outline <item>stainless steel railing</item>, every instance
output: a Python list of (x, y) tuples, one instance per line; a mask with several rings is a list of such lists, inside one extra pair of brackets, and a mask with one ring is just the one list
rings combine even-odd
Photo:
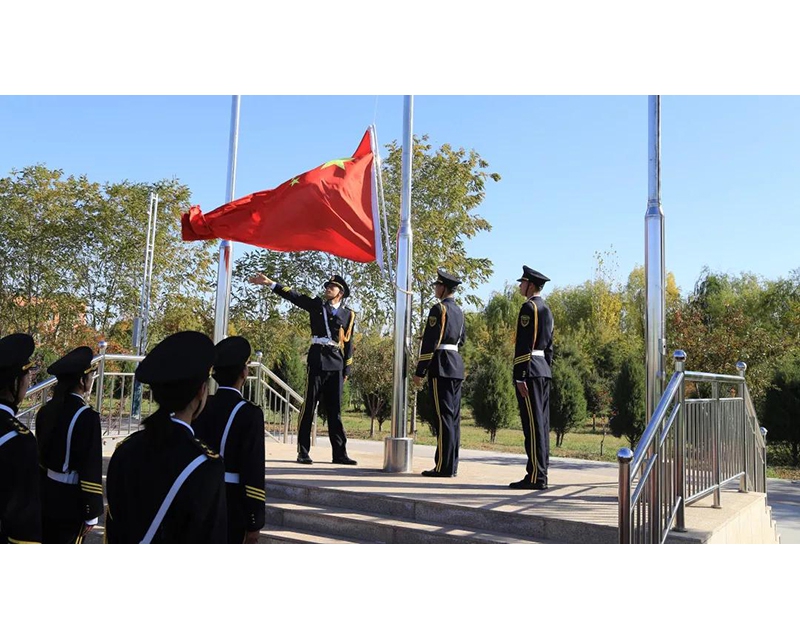
[[(143, 387), (138, 413), (133, 411), (135, 381), (134, 377), (135, 369), (144, 356), (106, 353), (106, 343), (100, 342), (100, 354), (92, 360), (98, 364), (90, 402), (101, 416), (102, 436), (113, 438), (127, 436), (141, 427), (141, 418), (151, 414), (157, 407), (148, 386)], [(262, 408), (265, 418), (265, 432), (268, 437), (281, 442), (294, 442), (296, 436), (297, 418), (304, 399), (261, 362), (262, 352), (256, 352), (256, 359), (248, 364), (252, 374), (247, 378), (243, 391), (244, 397)], [(57, 381), (54, 376), (37, 384), (29, 389), (17, 417), (31, 430), (35, 430), (35, 417), (37, 410), (47, 402)]]
[[(760, 428), (744, 377), (746, 366), (743, 362), (736, 363), (740, 375), (731, 375), (684, 371), (686, 353), (675, 351), (675, 371), (634, 452), (624, 447), (618, 452), (619, 472), (619, 543), (663, 543), (671, 530), (685, 531), (685, 507), (711, 494), (714, 506), (720, 508), (722, 487), (735, 480), (739, 480), (739, 490), (766, 493), (766, 429)], [(692, 385), (700, 397), (686, 399), (687, 385)]]

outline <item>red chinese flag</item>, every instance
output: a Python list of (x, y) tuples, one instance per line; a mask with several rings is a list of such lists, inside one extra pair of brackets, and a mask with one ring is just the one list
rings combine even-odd
[(217, 238), (241, 242), (278, 251), (295, 251), (318, 250), (360, 262), (376, 261), (376, 224), (373, 215), (373, 184), (372, 179), (373, 157), (368, 130), (352, 157), (333, 160), (290, 180), (271, 190), (262, 191), (240, 198), (203, 215), (198, 206), (193, 206), (181, 219), (183, 240), (205, 240)]

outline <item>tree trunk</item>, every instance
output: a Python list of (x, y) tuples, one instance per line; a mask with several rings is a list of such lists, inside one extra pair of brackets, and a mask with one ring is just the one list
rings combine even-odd
[(593, 413), (592, 416), (592, 432), (595, 433), (596, 421), (596, 414)]
[(800, 463), (800, 442), (794, 441), (792, 444), (792, 456), (793, 464), (796, 468)]

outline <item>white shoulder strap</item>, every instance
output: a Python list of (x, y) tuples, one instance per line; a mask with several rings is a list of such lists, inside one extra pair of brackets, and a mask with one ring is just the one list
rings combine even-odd
[(69, 469), (70, 454), (71, 448), (71, 439), (74, 427), (78, 419), (82, 412), (90, 407), (87, 405), (83, 405), (74, 415), (69, 426), (67, 435), (66, 452), (65, 461), (63, 465), (62, 471), (66, 473)]
[(18, 435), (18, 431), (11, 431), (0, 438), (0, 446), (4, 445), (4, 444), (17, 435)]
[(236, 415), (240, 408), (246, 404), (246, 400), (241, 400), (235, 407), (232, 411), (230, 415), (223, 433), (220, 446), (220, 456), (224, 459), (226, 443), (229, 432), (234, 419)]
[(201, 454), (188, 465), (175, 480), (159, 509), (145, 536), (139, 544), (149, 544), (152, 540), (180, 488), (185, 481), (198, 466), (208, 459), (205, 454)]

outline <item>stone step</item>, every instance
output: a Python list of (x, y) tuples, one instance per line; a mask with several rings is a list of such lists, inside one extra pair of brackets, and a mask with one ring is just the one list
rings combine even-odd
[(269, 524), (296, 529), (320, 535), (342, 536), (368, 543), (418, 544), (461, 543), (505, 544), (510, 543), (542, 543), (542, 540), (504, 534), (478, 529), (438, 524), (364, 511), (356, 511), (330, 506), (304, 504), (268, 497), (266, 519)]
[(413, 497), (398, 497), (366, 492), (344, 490), (287, 481), (277, 481), (267, 478), (266, 486), (268, 505), (281, 501), (297, 505), (324, 507), (403, 521), (422, 523), (434, 529), (470, 532), (488, 532), (509, 542), (527, 541), (565, 543), (618, 543), (618, 536), (616, 526), (562, 519), (537, 515), (528, 511), (524, 513), (476, 506), (472, 507), (427, 498), (424, 494)]
[(322, 535), (301, 530), (300, 529), (270, 525), (265, 527), (260, 531), (259, 544), (352, 544), (362, 542), (341, 536)]

